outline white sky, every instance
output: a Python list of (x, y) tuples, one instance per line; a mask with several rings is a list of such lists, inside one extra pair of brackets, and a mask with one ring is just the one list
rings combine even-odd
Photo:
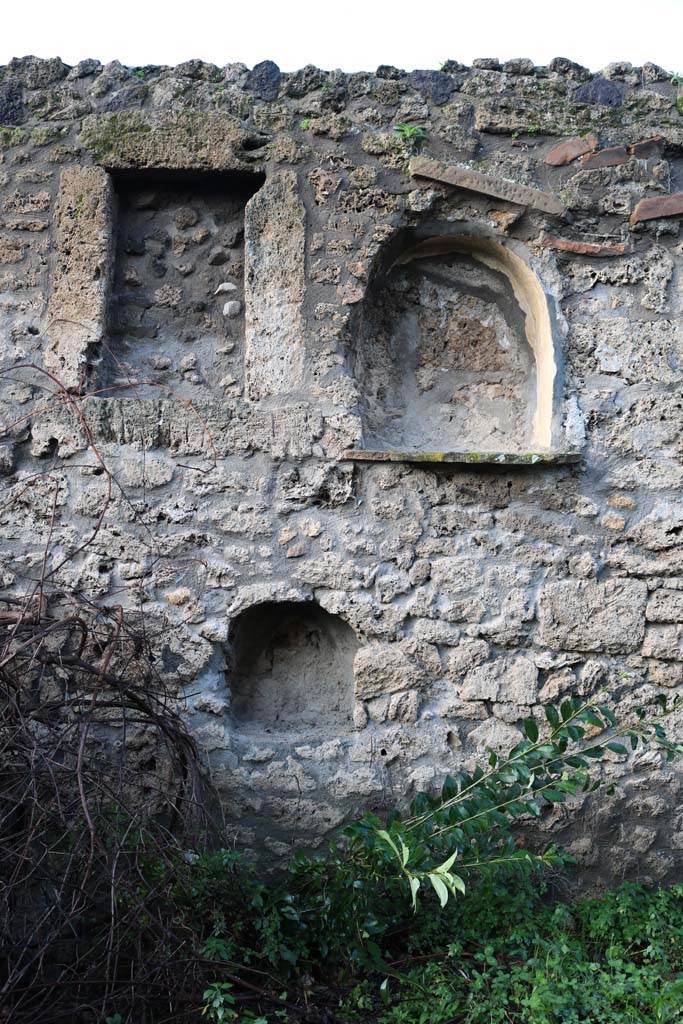
[(30, 0), (0, 0), (0, 64), (20, 55), (59, 56), (70, 65), (87, 56), (106, 62), (116, 58), (129, 65), (170, 64), (197, 57), (221, 65), (238, 60), (251, 66), (262, 59), (273, 59), (287, 72), (311, 63), (326, 69), (373, 70), (382, 62), (407, 69), (437, 67), (447, 58), (469, 63), (477, 56), (530, 57), (539, 65), (556, 56), (565, 56), (597, 70), (613, 60), (627, 60), (638, 66), (649, 59), (674, 72), (683, 71), (683, 0), (410, 0), (218, 0)]

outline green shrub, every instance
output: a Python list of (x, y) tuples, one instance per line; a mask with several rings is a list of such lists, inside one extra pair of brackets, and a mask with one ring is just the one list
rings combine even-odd
[(497, 885), (474, 888), (465, 900), (452, 907), (449, 920), (443, 920), (437, 934), (415, 936), (400, 965), (408, 974), (400, 989), (392, 984), (385, 1007), (376, 983), (366, 980), (364, 990), (380, 1024), (439, 1024), (448, 1020), (461, 1024), (672, 1024), (680, 1020), (683, 992), (683, 885), (658, 890), (627, 884), (601, 897), (571, 903), (556, 902), (527, 883), (508, 890)]
[[(203, 949), (205, 955), (267, 971), (298, 989), (305, 979), (322, 986), (351, 987), (347, 1001), (358, 1011), (375, 1010), (373, 996), (391, 1001), (391, 984), (416, 991), (405, 1004), (400, 1000), (380, 1018), (388, 1024), (453, 1019), (476, 1022), (516, 1019), (492, 1012), (493, 1004), (516, 1006), (525, 1024), (611, 1019), (591, 1016), (619, 992), (626, 1007), (644, 1002), (654, 1006), (652, 970), (627, 959), (636, 946), (617, 946), (610, 931), (611, 907), (586, 919), (585, 944), (603, 942), (604, 966), (592, 967), (576, 944), (554, 940), (560, 928), (575, 929), (569, 910), (539, 903), (543, 870), (568, 864), (568, 855), (553, 847), (536, 854), (519, 847), (519, 825), (570, 795), (594, 792), (602, 783), (600, 769), (605, 756), (625, 757), (642, 744), (656, 746), (670, 760), (682, 749), (668, 740), (661, 724), (640, 713), (635, 728), (620, 727), (612, 710), (573, 699), (546, 709), (547, 726), (542, 733), (536, 720), (524, 721), (525, 737), (503, 760), (491, 753), (487, 768), (446, 780), (438, 798), (420, 794), (404, 816), (396, 810), (384, 823), (370, 813), (348, 827), (325, 859), (295, 855), (285, 877), (266, 885), (243, 871), (240, 875), (245, 911), (233, 902), (228, 913), (224, 906)], [(582, 1018), (571, 1011), (571, 991), (563, 980), (562, 969), (567, 956), (587, 987), (590, 974), (600, 974)], [(394, 959), (402, 944), (428, 963), (408, 975)], [(466, 989), (462, 991), (460, 954), (466, 954), (469, 971)], [(474, 992), (487, 1000), (484, 1015), (470, 1005)], [(650, 897), (643, 894), (636, 916), (650, 911)], [(589, 934), (602, 920), (609, 937)], [(433, 891), (438, 898), (418, 902), (418, 893)], [(436, 1003), (424, 1004), (424, 991), (439, 995)], [(506, 903), (515, 905), (514, 917), (500, 912)], [(678, 991), (676, 985), (663, 988), (666, 1000)], [(209, 861), (199, 863), (200, 871), (212, 870)], [(665, 961), (668, 947), (660, 944), (658, 951)], [(510, 961), (510, 948), (519, 961)]]

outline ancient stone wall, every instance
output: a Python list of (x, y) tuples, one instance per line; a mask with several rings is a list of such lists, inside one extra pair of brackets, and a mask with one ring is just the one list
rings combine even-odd
[[(158, 625), (160, 670), (189, 696), (189, 720), (246, 845), (280, 855), (301, 841), (314, 845), (361, 807), (386, 807), (519, 739), (519, 719), (570, 693), (601, 695), (624, 710), (683, 682), (682, 327), (683, 99), (670, 75), (654, 65), (613, 64), (598, 75), (562, 58), (538, 69), (529, 60), (446, 63), (440, 71), (325, 72), (311, 66), (283, 75), (273, 63), (138, 68), (23, 58), (0, 69), (0, 330), (2, 340), (0, 574), (5, 596), (22, 595), (47, 556), (51, 583), (137, 610)], [(591, 800), (571, 828), (558, 808), (542, 822), (600, 876), (671, 876), (683, 847), (680, 775), (614, 754), (606, 770), (618, 783), (610, 802)]]

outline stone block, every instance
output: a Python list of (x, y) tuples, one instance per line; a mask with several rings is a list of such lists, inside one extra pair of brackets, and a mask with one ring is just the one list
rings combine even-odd
[(97, 163), (108, 168), (132, 169), (225, 170), (254, 171), (254, 161), (245, 158), (244, 147), (251, 144), (252, 135), (245, 131), (238, 119), (224, 113), (186, 110), (176, 114), (163, 113), (153, 117), (140, 111), (126, 111), (87, 117), (84, 122), (80, 138)]
[(531, 658), (524, 656), (499, 658), (475, 667), (468, 672), (458, 690), (458, 696), (463, 700), (482, 700), (514, 702), (518, 705), (529, 705), (535, 703), (537, 699), (538, 670)]
[(253, 93), (261, 100), (270, 101), (277, 99), (282, 75), (277, 64), (270, 60), (266, 60), (255, 65), (252, 70), (248, 73), (245, 88)]
[(110, 177), (100, 167), (72, 167), (62, 171), (58, 199), (55, 212), (55, 253), (51, 296), (48, 304), (47, 331), (49, 342), (45, 352), (45, 366), (67, 390), (80, 390), (85, 383), (89, 358), (95, 345), (104, 338), (113, 260), (113, 191)]
[(674, 623), (683, 622), (683, 590), (671, 590), (662, 588), (656, 591), (651, 595), (646, 608), (646, 619), (651, 622), (663, 622)]
[(614, 147), (608, 147), (604, 149), (584, 155), (581, 161), (581, 167), (587, 170), (618, 166), (626, 162), (629, 156), (628, 150), (623, 146), (618, 146)]
[(23, 100), (23, 91), (19, 82), (11, 78), (5, 78), (0, 84), (0, 124), (7, 126), (20, 126), (26, 119), (26, 112)]
[(599, 105), (609, 107), (617, 107), (622, 105), (625, 87), (612, 80), (607, 79), (600, 75), (596, 75), (587, 82), (573, 90), (570, 96), (571, 102), (589, 105)]
[(19, 262), (22, 260), (26, 246), (24, 242), (19, 239), (9, 236), (2, 236), (0, 239), (0, 264), (10, 264)]
[(666, 145), (666, 141), (662, 136), (658, 135), (651, 138), (639, 141), (633, 144), (628, 147), (629, 154), (639, 159), (659, 159)]
[(281, 170), (247, 203), (245, 226), (245, 250), (247, 269), (245, 288), (245, 365), (247, 398), (257, 400), (302, 390), (305, 380), (305, 352), (302, 307), (305, 291), (305, 209), (299, 195), (295, 172)]
[(416, 721), (418, 717), (420, 706), (420, 696), (417, 691), (413, 690), (403, 692), (395, 693), (390, 697), (387, 713), (387, 720), (408, 723), (412, 723)]
[(681, 550), (681, 538), (683, 534), (683, 508), (678, 504), (671, 502), (661, 502), (632, 529), (632, 537), (646, 550), (658, 552), (674, 549)]
[(630, 244), (623, 242), (606, 242), (602, 243), (586, 242), (554, 236), (546, 232), (542, 234), (539, 240), (539, 244), (546, 248), (582, 255), (598, 257), (609, 257), (627, 254), (630, 250)]
[(426, 678), (424, 670), (404, 651), (396, 645), (380, 643), (373, 643), (359, 649), (354, 658), (354, 675), (357, 700), (365, 700), (399, 691), (419, 688)]
[(450, 76), (439, 71), (429, 70), (415, 70), (410, 75), (410, 84), (426, 98), (431, 100), (437, 106), (445, 104), (450, 98), (455, 89), (455, 82)]
[(507, 754), (522, 738), (522, 734), (519, 729), (496, 718), (491, 718), (472, 729), (468, 735), (467, 740), (480, 752), (492, 750), (499, 754)]
[(645, 630), (645, 608), (647, 597), (647, 586), (638, 580), (613, 579), (603, 583), (586, 580), (571, 580), (548, 583), (542, 589), (539, 600), (540, 642), (553, 650), (562, 650), (613, 653), (635, 651), (642, 642)]
[(651, 657), (663, 660), (678, 661), (683, 651), (683, 625), (679, 624), (648, 626), (642, 648), (643, 657)]

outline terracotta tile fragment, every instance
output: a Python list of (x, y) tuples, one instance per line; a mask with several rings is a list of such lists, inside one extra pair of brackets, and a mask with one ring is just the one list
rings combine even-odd
[(597, 148), (598, 144), (598, 138), (594, 135), (590, 134), (584, 137), (575, 137), (567, 139), (552, 148), (547, 154), (544, 161), (547, 165), (557, 167), (566, 165), (578, 157), (591, 152)]
[(567, 209), (557, 196), (551, 193), (517, 183), (505, 178), (487, 174), (455, 164), (446, 164), (424, 157), (413, 157), (409, 165), (411, 175), (426, 178), (484, 195), (490, 196), (521, 205), (528, 206), (556, 216), (563, 216)]
[(594, 243), (584, 242), (558, 237), (545, 233), (539, 238), (539, 243), (545, 247), (577, 254), (597, 257), (604, 256), (626, 255), (630, 250), (629, 244), (624, 242), (616, 243)]
[(621, 165), (627, 160), (629, 155), (626, 147), (620, 146), (609, 147), (599, 151), (582, 156), (581, 166), (586, 169), (596, 169)]
[(647, 159), (660, 157), (666, 144), (666, 140), (661, 134), (650, 138), (636, 142), (628, 147), (629, 154), (640, 159)]
[(662, 195), (643, 199), (639, 201), (629, 219), (631, 225), (648, 220), (671, 217), (683, 214), (683, 191), (669, 195)]

